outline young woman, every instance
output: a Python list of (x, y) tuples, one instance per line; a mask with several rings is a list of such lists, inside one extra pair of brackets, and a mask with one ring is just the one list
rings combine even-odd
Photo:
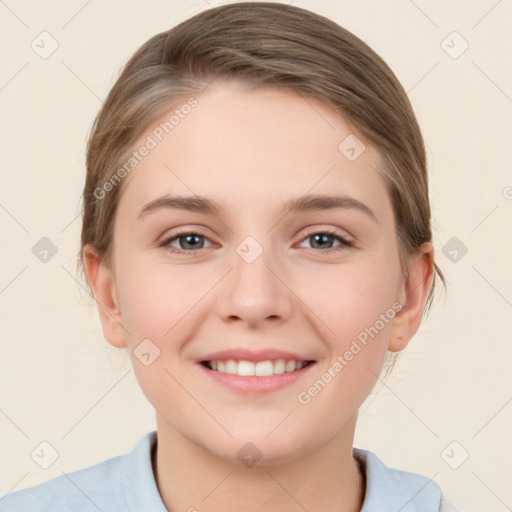
[(358, 409), (373, 388), (390, 355), (405, 349), (432, 300), (436, 275), (444, 277), (434, 261), (425, 151), (420, 130), (404, 89), (385, 62), (361, 40), (332, 21), (301, 8), (276, 3), (244, 2), (210, 9), (147, 41), (128, 62), (96, 118), (88, 146), (80, 261), (97, 303), (105, 338), (111, 345), (129, 350), (137, 380), (156, 412), (157, 430), (144, 436), (131, 452), (3, 497), (0, 510), (63, 511), (244, 511), (430, 512), (451, 510), (437, 484), (424, 476), (387, 467), (373, 452), (353, 447)]

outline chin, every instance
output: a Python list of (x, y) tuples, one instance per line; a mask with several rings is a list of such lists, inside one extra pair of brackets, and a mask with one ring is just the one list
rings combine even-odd
[[(304, 446), (305, 440), (300, 441), (293, 439), (288, 435), (279, 435), (277, 432), (269, 437), (267, 429), (264, 433), (238, 436), (228, 441), (229, 446), (229, 450), (222, 450), (223, 453), (216, 454), (232, 463), (242, 465), (249, 467), (258, 466), (275, 466), (290, 463), (309, 450)], [(315, 449), (312, 445), (309, 449)], [(273, 436), (273, 440), (269, 438)]]

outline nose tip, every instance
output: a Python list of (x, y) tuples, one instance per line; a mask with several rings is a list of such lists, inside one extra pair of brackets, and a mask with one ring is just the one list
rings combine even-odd
[[(223, 318), (232, 321), (243, 321), (253, 328), (261, 321), (277, 323), (290, 314), (291, 308), (288, 286), (284, 286), (282, 281), (264, 258), (258, 248), (252, 239), (246, 242), (247, 246), (241, 245), (243, 250), (246, 246), (248, 250), (244, 255), (250, 255), (249, 264), (243, 256), (232, 268), (223, 285), (222, 296), (218, 304), (218, 312)], [(259, 256), (254, 260), (255, 249), (259, 251)]]

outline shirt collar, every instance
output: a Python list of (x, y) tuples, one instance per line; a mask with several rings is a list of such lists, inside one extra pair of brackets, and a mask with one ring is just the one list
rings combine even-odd
[[(438, 512), (441, 499), (441, 491), (438, 485), (433, 480), (421, 475), (387, 467), (374, 453), (360, 448), (353, 448), (353, 454), (364, 472), (366, 479), (366, 489), (364, 502), (361, 512)], [(146, 434), (128, 454), (122, 467), (122, 484), (128, 510), (135, 512), (142, 510), (149, 512), (167, 512), (158, 490), (152, 467), (152, 451), (156, 445), (157, 437), (157, 432), (153, 431)]]
[(143, 510), (146, 512), (168, 512), (160, 496), (153, 472), (152, 463), (152, 451), (156, 444), (157, 436), (157, 432), (153, 431), (146, 434), (128, 454), (122, 467), (122, 475), (121, 475), (123, 490), (128, 510), (132, 512), (139, 512)]
[(372, 452), (358, 448), (353, 448), (353, 454), (361, 464), (366, 475), (366, 490), (364, 502), (361, 512), (438, 512), (441, 500), (441, 490), (437, 483), (425, 476), (388, 467)]

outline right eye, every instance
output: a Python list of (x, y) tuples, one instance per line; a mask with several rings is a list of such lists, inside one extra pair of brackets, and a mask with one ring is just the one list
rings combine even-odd
[[(175, 233), (165, 239), (159, 243), (159, 247), (164, 247), (174, 253), (184, 254), (196, 252), (204, 247), (200, 240), (201, 239), (209, 240), (207, 237), (195, 232), (189, 231), (182, 231), (184, 232)], [(177, 240), (179, 247), (173, 247), (172, 245)]]

